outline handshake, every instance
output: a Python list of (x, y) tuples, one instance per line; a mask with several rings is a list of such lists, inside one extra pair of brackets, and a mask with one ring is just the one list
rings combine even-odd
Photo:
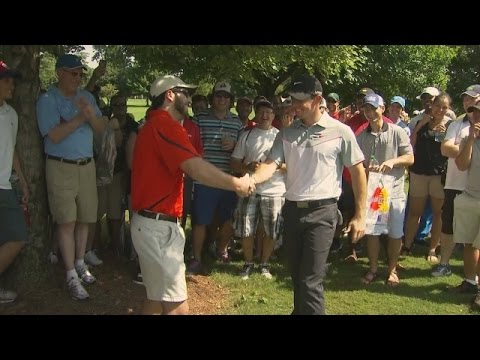
[(239, 181), (236, 188), (236, 192), (239, 197), (246, 197), (251, 195), (251, 194), (255, 192), (257, 182), (255, 176), (248, 173), (246, 174), (240, 178), (235, 178)]

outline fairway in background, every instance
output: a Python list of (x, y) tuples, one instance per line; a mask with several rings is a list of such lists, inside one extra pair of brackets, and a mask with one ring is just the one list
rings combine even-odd
[(128, 99), (127, 103), (128, 107), (127, 113), (128, 112), (134, 115), (135, 119), (137, 122), (144, 118), (145, 117), (145, 113), (148, 108), (146, 105), (146, 99)]

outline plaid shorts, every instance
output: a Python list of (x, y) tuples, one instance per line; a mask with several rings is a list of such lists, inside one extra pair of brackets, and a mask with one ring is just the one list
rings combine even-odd
[(261, 214), (265, 229), (266, 235), (270, 237), (275, 241), (279, 240), (281, 236), (283, 224), (283, 220), (281, 213), (285, 200), (283, 196), (272, 197), (255, 194), (248, 197), (240, 198), (237, 205), (234, 216), (234, 224), (235, 236), (242, 238), (251, 236), (255, 234), (256, 228)]

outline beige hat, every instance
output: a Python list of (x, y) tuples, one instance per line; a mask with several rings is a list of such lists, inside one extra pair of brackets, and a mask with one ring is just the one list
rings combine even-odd
[(150, 95), (152, 98), (157, 97), (167, 91), (173, 88), (182, 88), (193, 89), (198, 87), (196, 85), (188, 84), (184, 83), (180, 78), (170, 75), (166, 75), (157, 79), (151, 84), (150, 91)]

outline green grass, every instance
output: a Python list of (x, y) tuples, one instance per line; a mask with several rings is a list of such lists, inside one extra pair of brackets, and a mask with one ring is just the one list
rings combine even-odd
[(148, 107), (146, 105), (146, 100), (144, 99), (128, 99), (128, 103), (127, 101), (128, 107), (128, 112), (133, 114), (137, 122), (144, 118), (145, 117), (145, 113)]
[[(445, 287), (458, 285), (462, 281), (463, 265), (461, 252), (455, 253), (451, 261), (453, 273), (450, 277), (435, 278), (431, 276), (432, 267), (425, 259), (426, 247), (416, 246), (412, 255), (401, 263), (408, 268), (399, 274), (401, 283), (396, 289), (383, 284), (386, 277), (386, 265), (380, 262), (379, 276), (375, 282), (369, 285), (362, 284), (360, 278), (368, 269), (368, 258), (362, 258), (355, 265), (345, 264), (338, 258), (333, 259), (325, 283), (326, 310), (328, 314), (347, 315), (380, 314), (386, 315), (395, 314), (470, 314), (469, 301), (473, 295), (450, 294)], [(243, 280), (237, 275), (243, 263), (239, 261), (228, 264), (215, 264), (211, 278), (229, 291), (228, 305), (222, 312), (228, 314), (290, 314), (293, 302), (293, 292), (289, 275), (284, 266), (277, 262), (272, 265), (273, 280), (266, 280), (257, 272), (247, 280)]]

